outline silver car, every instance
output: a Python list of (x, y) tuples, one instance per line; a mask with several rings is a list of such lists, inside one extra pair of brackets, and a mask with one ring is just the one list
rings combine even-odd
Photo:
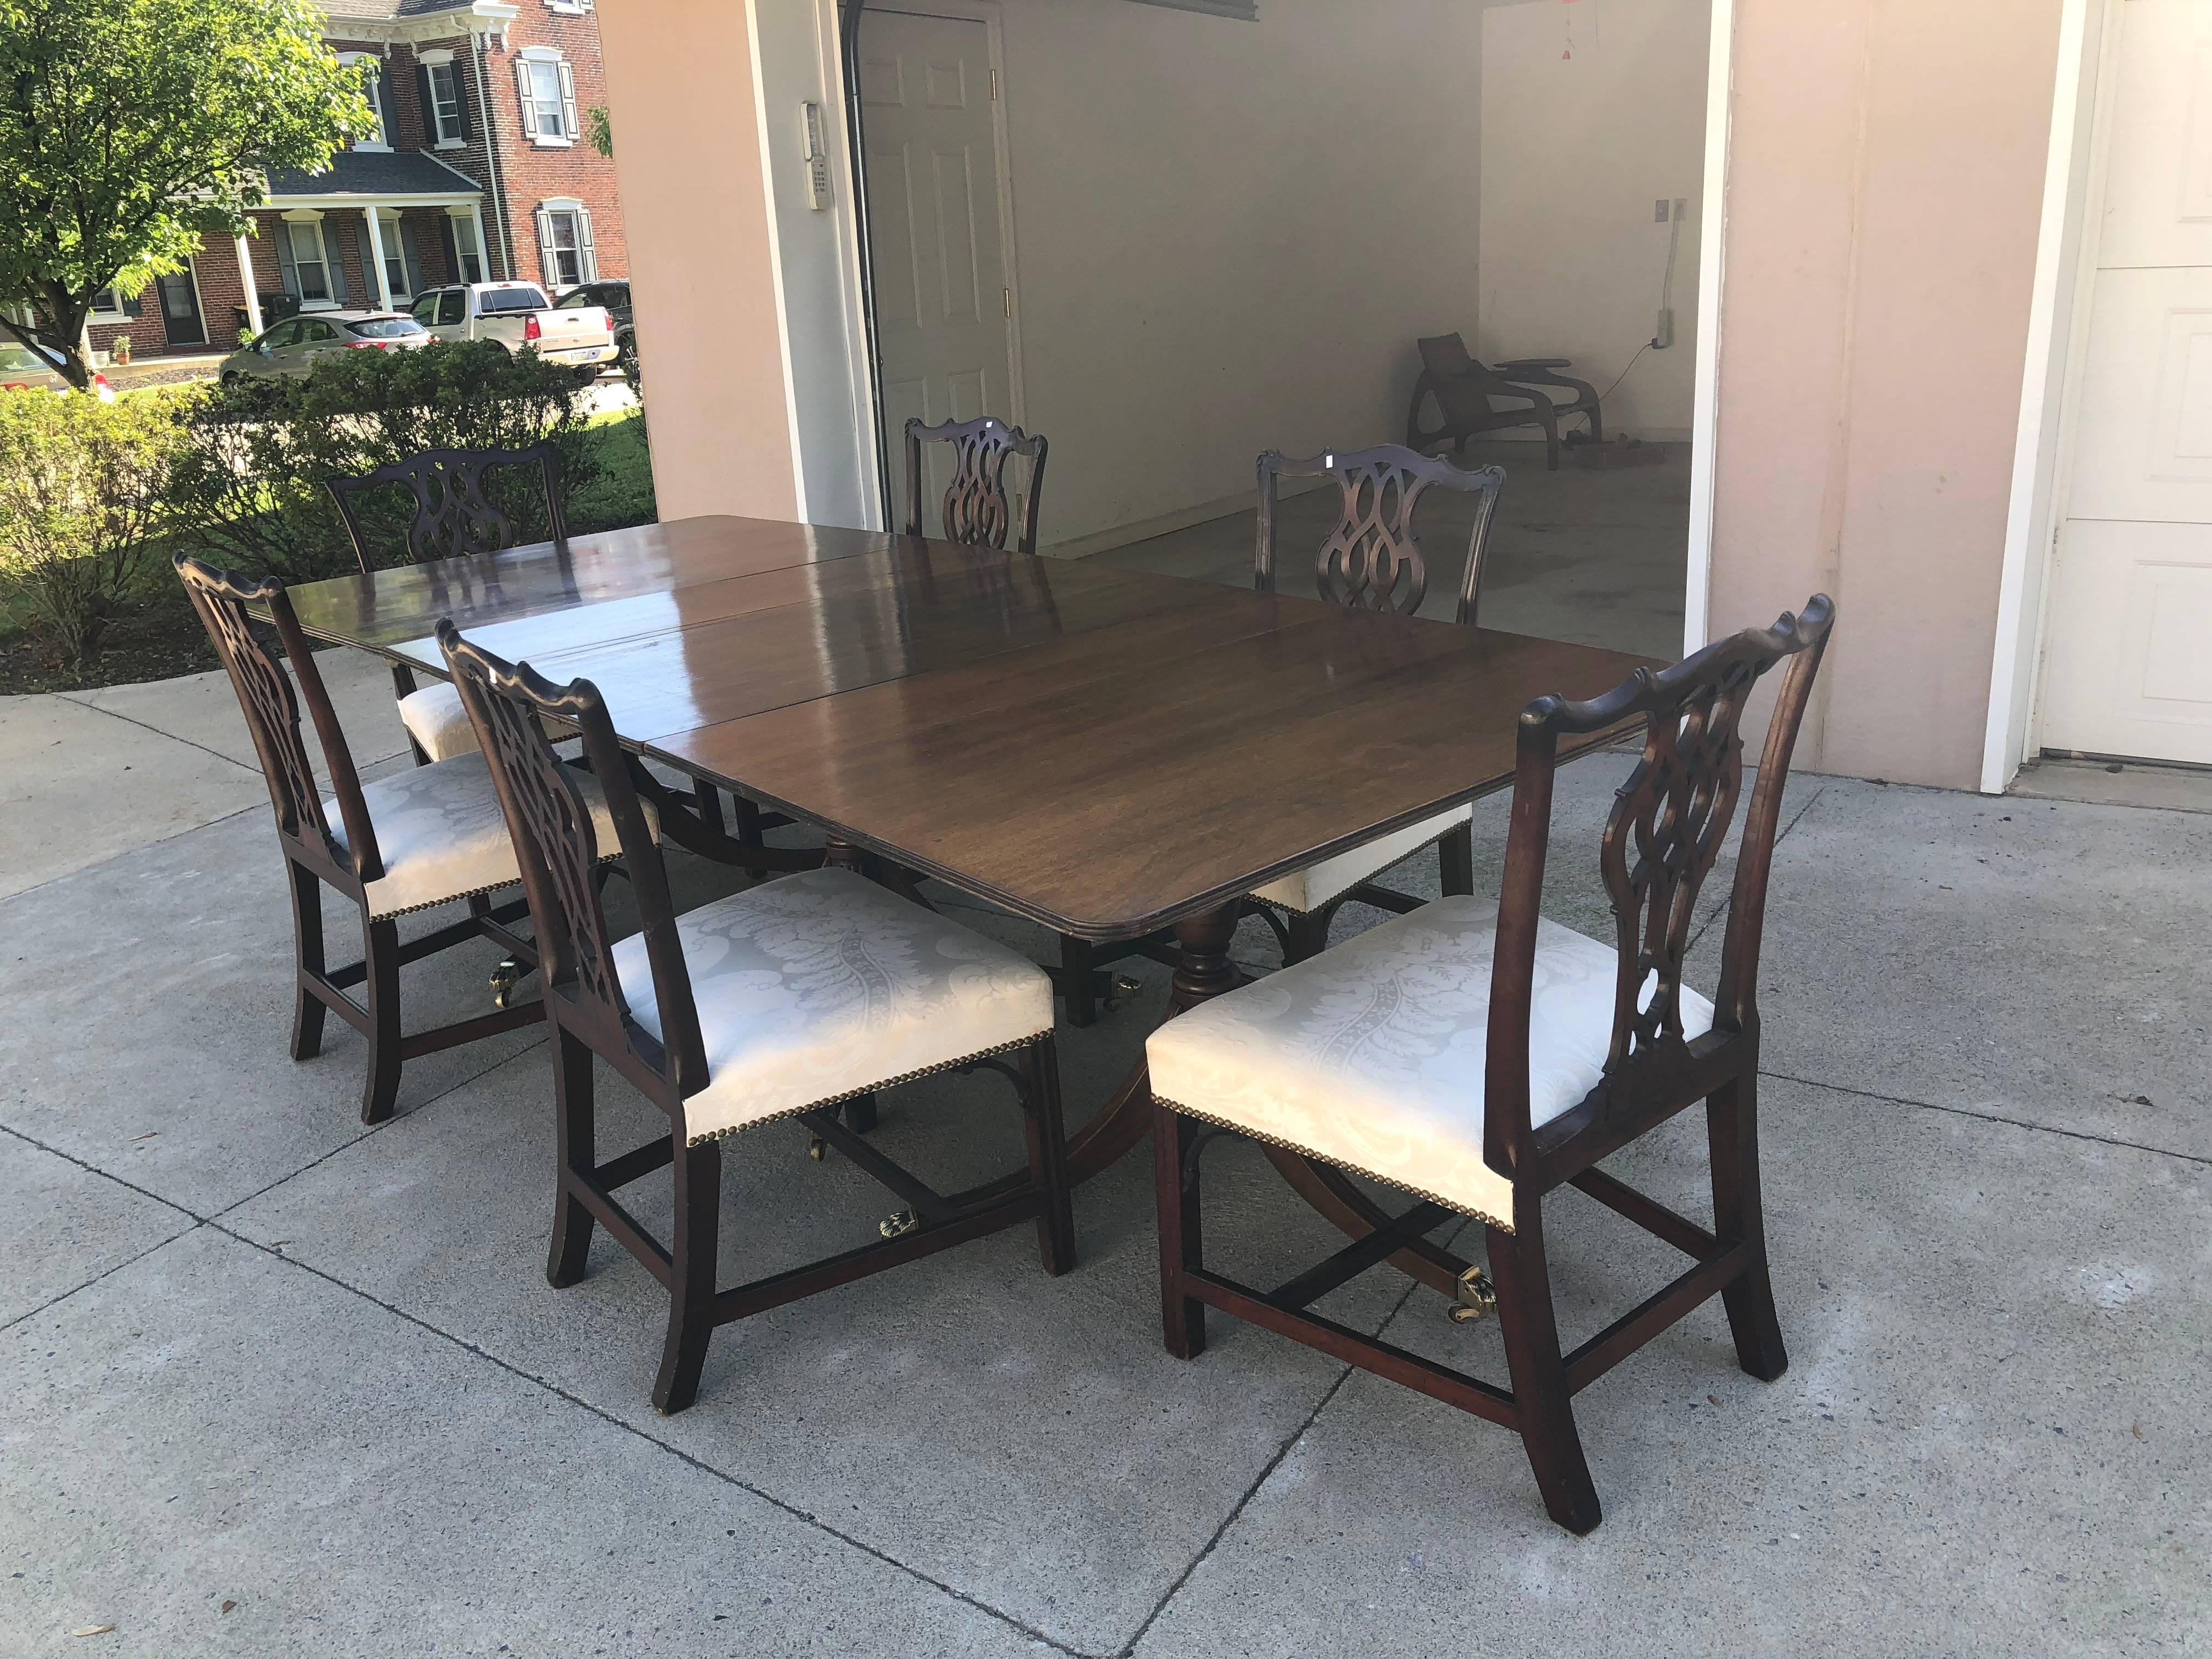
[[(0, 338), (0, 391), (44, 391), (65, 393), (71, 389), (58, 368), (61, 359), (47, 346), (27, 347), (14, 340)], [(90, 390), (101, 402), (114, 402), (115, 393), (104, 374), (94, 374)]]
[(226, 384), (244, 378), (305, 377), (319, 360), (339, 351), (366, 349), (391, 351), (420, 349), (434, 338), (414, 318), (395, 312), (332, 310), (299, 314), (270, 325), (252, 343), (224, 359), (218, 371)]

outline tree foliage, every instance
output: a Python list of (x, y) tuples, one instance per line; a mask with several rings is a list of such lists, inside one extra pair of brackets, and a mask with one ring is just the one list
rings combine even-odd
[(135, 394), (106, 404), (94, 398), (30, 392), (0, 396), (0, 586), (13, 591), (34, 611), (64, 662), (76, 663), (98, 646), (101, 635), (137, 586), (158, 546), (170, 467), (184, 437), (178, 414), (189, 393), (159, 392)]
[[(135, 295), (156, 276), (179, 270), (206, 234), (238, 235), (248, 229), (247, 210), (262, 203), (266, 169), (319, 169), (343, 143), (374, 128), (361, 67), (342, 65), (322, 40), (322, 15), (311, 0), (0, 0), (0, 328), (67, 355), (67, 377), (82, 390), (91, 380), (82, 337), (94, 297), (106, 288)], [(10, 304), (28, 308), (27, 329), (5, 316)]]

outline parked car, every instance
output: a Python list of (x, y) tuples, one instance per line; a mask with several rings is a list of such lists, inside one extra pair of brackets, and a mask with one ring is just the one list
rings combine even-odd
[(333, 310), (300, 314), (270, 325), (256, 340), (225, 358), (219, 368), (220, 380), (228, 384), (244, 378), (305, 377), (317, 362), (332, 353), (350, 349), (401, 350), (418, 349), (430, 343), (431, 335), (410, 317), (397, 312)]
[(429, 290), (415, 299), (411, 313), (434, 337), (449, 341), (489, 339), (514, 352), (529, 347), (548, 362), (575, 367), (586, 379), (595, 378), (600, 366), (617, 357), (612, 320), (606, 307), (598, 303), (555, 306), (535, 283), (506, 282), (450, 286)]
[[(45, 390), (65, 394), (72, 389), (58, 368), (62, 358), (48, 348), (27, 346), (13, 341), (0, 341), (0, 391)], [(101, 402), (114, 402), (115, 392), (104, 375), (94, 375), (93, 391)]]
[(617, 357), (628, 374), (637, 352), (629, 285), (627, 280), (610, 280), (586, 283), (561, 295), (555, 302), (557, 307), (597, 304), (606, 308), (612, 320)]

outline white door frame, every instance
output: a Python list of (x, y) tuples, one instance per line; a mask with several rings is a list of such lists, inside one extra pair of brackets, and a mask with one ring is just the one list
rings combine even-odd
[(2047, 645), (2050, 576), (2069, 493), (2075, 390), (2081, 373), (2094, 295), (2098, 238), (2089, 231), (2100, 222), (2107, 125), (2096, 118), (2110, 106), (2110, 82), (2118, 56), (2102, 50), (2118, 23), (2124, 0), (2063, 0), (2048, 151), (2002, 562), (1979, 788), (2000, 794), (2039, 745), (2041, 671)]
[[(1728, 178), (1731, 137), (1734, 32), (1737, 0), (1711, 0), (1699, 242), (1699, 263), (1684, 618), (1684, 652), (1699, 649), (1709, 638)], [(993, 112), (1000, 160), (1000, 229), (1006, 283), (1015, 296), (1008, 325), (1011, 421), (1026, 422), (1020, 288), (1018, 270), (1002, 11), (998, 0), (890, 0), (879, 9), (981, 21), (988, 29), (989, 60), (1000, 86)], [(867, 439), (881, 413), (863, 290), (855, 268), (846, 288), (846, 325), (860, 453), (854, 464), (872, 499), (880, 499), (877, 445)], [(857, 189), (859, 170), (849, 151), (849, 128), (843, 116), (851, 91), (845, 82), (837, 0), (813, 0), (823, 51), (823, 90), (834, 111), (832, 148), (845, 203)], [(764, 121), (775, 103), (768, 88), (757, 88)], [(2066, 0), (2069, 7), (2090, 3), (2092, 0)]]

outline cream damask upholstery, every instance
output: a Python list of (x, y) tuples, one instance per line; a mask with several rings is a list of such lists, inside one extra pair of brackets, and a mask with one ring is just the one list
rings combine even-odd
[[(1510, 1224), (1512, 1186), (1484, 1161), (1484, 1125), (1488, 1007), (1496, 937), (1495, 902), (1459, 896), (1434, 902), (1297, 964), (1203, 1004), (1156, 1030), (1146, 1045), (1153, 1094), (1178, 1110), (1309, 1154), (1499, 1224)], [(1613, 948), (1546, 919), (1539, 926), (1530, 1034), (1531, 1125), (1544, 1124), (1578, 1104), (1601, 1077), (1611, 1036), (1618, 958)], [(1711, 1030), (1713, 1005), (1685, 986), (1680, 1000), (1686, 1037)]]
[[(466, 754), (425, 766), (410, 767), (363, 787), (362, 792), (386, 872), (365, 889), (372, 917), (396, 915), (519, 883), (519, 867), (512, 840), (483, 756), (472, 745)], [(574, 769), (573, 776), (592, 812), (598, 847), (606, 859), (619, 855), (618, 843), (600, 784), (589, 773)], [(324, 815), (341, 848), (347, 840), (335, 799), (324, 802)], [(641, 802), (649, 826), (654, 824), (652, 805)]]
[[(694, 1144), (1030, 1042), (1054, 1029), (1054, 993), (1048, 975), (1025, 957), (845, 869), (827, 867), (772, 880), (678, 916), (676, 925), (689, 969), (711, 1081), (684, 1103), (688, 1139)], [(616, 945), (612, 960), (634, 1018), (657, 1037), (663, 1034), (642, 934)]]
[(1474, 808), (1470, 803), (1297, 871), (1254, 890), (1254, 898), (1300, 914), (1314, 912), (1405, 858), (1472, 820)]
[(478, 744), (457, 690), (451, 684), (439, 682), (422, 686), (398, 701), (398, 711), (404, 726), (411, 739), (434, 763), (476, 752)]

